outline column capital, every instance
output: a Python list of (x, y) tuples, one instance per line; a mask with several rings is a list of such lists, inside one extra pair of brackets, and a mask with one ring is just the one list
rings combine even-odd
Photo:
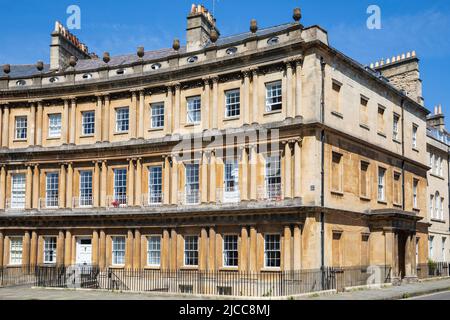
[(243, 73), (244, 78), (249, 78), (252, 73), (252, 69), (250, 68), (242, 70), (242, 75)]
[(212, 84), (217, 84), (219, 81), (219, 76), (217, 75), (213, 75), (212, 77), (211, 75), (211, 81), (214, 83)]

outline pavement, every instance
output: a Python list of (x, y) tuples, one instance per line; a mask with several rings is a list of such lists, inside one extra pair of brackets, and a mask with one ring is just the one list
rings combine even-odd
[[(10, 287), (0, 288), (0, 300), (171, 300), (169, 299), (197, 300), (218, 299), (218, 297), (180, 295), (176, 295), (155, 293), (137, 293), (115, 292), (92, 290), (49, 289), (39, 288), (33, 288), (29, 286), (18, 286), (16, 287)], [(404, 299), (425, 300), (450, 300), (450, 278), (426, 281), (410, 284), (405, 284), (401, 286), (392, 286), (379, 289), (359, 289), (352, 291), (335, 294), (312, 294), (308, 296), (296, 297), (288, 297), (288, 299), (303, 300), (394, 300)], [(230, 296), (226, 299), (232, 299)]]

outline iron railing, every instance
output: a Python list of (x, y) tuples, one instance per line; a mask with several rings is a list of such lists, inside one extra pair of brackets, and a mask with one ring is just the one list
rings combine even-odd
[(428, 262), (430, 263), (422, 264), (418, 264), (417, 267), (417, 275), (419, 279), (431, 278), (436, 277), (449, 277), (450, 275), (450, 262)]
[(23, 266), (19, 265), (21, 266), (16, 266), (0, 267), (0, 287), (28, 285), (35, 283), (36, 279), (35, 275), (36, 273), (36, 266)]

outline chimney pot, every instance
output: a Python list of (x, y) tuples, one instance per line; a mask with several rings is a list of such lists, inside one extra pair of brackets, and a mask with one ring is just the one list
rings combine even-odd
[(173, 46), (172, 46), (175, 51), (178, 51), (180, 48), (180, 43), (179, 39), (174, 39), (173, 42)]
[(256, 19), (252, 19), (250, 23), (250, 30), (252, 33), (256, 33), (258, 29), (257, 21)]
[(110, 59), (110, 56), (109, 52), (104, 52), (103, 56), (103, 60), (105, 63), (109, 63)]
[(143, 46), (141, 46), (137, 48), (137, 56), (142, 59), (143, 58), (145, 54), (145, 50)]
[(300, 8), (295, 8), (293, 12), (293, 17), (294, 21), (298, 22), (300, 21), (302, 17), (301, 10)]
[(3, 71), (5, 74), (9, 74), (11, 70), (11, 68), (10, 64), (5, 64), (3, 67)]
[(36, 63), (36, 67), (38, 71), (42, 71), (44, 69), (44, 65), (43, 61), (39, 61)]

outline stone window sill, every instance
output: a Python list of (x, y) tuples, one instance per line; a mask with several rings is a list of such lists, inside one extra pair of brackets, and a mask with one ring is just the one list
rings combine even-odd
[(61, 138), (61, 136), (57, 136), (59, 137), (47, 137), (47, 139), (45, 140), (51, 141), (60, 140)]
[(238, 272), (238, 270), (239, 272), (238, 267), (221, 267), (220, 266), (219, 271), (233, 271)]
[(120, 270), (122, 269), (125, 269), (125, 265), (112, 265), (108, 268)]
[(22, 142), (26, 142), (29, 140), (25, 139), (15, 139), (14, 138), (13, 143)]
[(387, 205), (387, 201), (385, 200), (378, 200), (376, 201), (380, 204)]
[(418, 149), (413, 147), (412, 150), (418, 153), (419, 153), (419, 150)]
[(366, 196), (361, 195), (360, 198), (361, 200), (366, 201), (371, 201), (371, 198)]
[(344, 195), (343, 191), (331, 190), (331, 193), (334, 195), (340, 196), (344, 196)]
[(331, 113), (332, 115), (341, 119), (345, 118), (344, 117), (342, 113), (335, 111), (331, 111)]
[(396, 139), (392, 139), (394, 143), (401, 144), (401, 141), (400, 141)]
[(199, 270), (199, 267), (197, 266), (184, 266), (179, 269), (183, 271), (186, 271)]
[(370, 131), (370, 127), (369, 126), (364, 124), (362, 124), (358, 125), (363, 129), (368, 130), (366, 131)]
[(280, 110), (266, 111), (265, 112), (263, 115), (266, 116), (270, 116), (270, 115), (282, 113), (283, 110), (281, 108)]
[(435, 174), (431, 173), (430, 172), (430, 176), (435, 177), (433, 178), (437, 178), (441, 180), (446, 180), (444, 178)]
[(88, 134), (84, 135), (81, 135), (80, 138), (83, 139), (88, 138), (92, 138), (96, 135), (92, 134)]
[(225, 122), (229, 121), (233, 121), (240, 120), (240, 116), (236, 116), (232, 117), (226, 117), (222, 120)]
[(125, 132), (114, 132), (115, 137), (116, 136), (122, 135), (126, 135), (130, 132), (127, 131), (123, 131)]
[(402, 204), (398, 203), (393, 203), (393, 206), (399, 208), (403, 207), (402, 206)]
[(144, 269), (147, 270), (159, 270), (162, 268), (159, 266), (145, 266)]
[(261, 269), (261, 272), (267, 272), (265, 273), (274, 272), (280, 272), (281, 270), (281, 268), (279, 267), (272, 267), (274, 268), (269, 267), (265, 267)]
[(382, 132), (377, 132), (377, 135), (382, 137), (385, 138), (386, 138), (386, 134)]
[(164, 130), (164, 127), (159, 127), (161, 128), (152, 128), (148, 129), (148, 132), (160, 132)]
[(184, 127), (188, 128), (191, 127), (196, 127), (201, 125), (200, 121), (199, 123), (189, 123), (184, 125)]
[(431, 218), (433, 219), (429, 219), (433, 222), (440, 223), (446, 223), (446, 221), (445, 220), (435, 219)]

